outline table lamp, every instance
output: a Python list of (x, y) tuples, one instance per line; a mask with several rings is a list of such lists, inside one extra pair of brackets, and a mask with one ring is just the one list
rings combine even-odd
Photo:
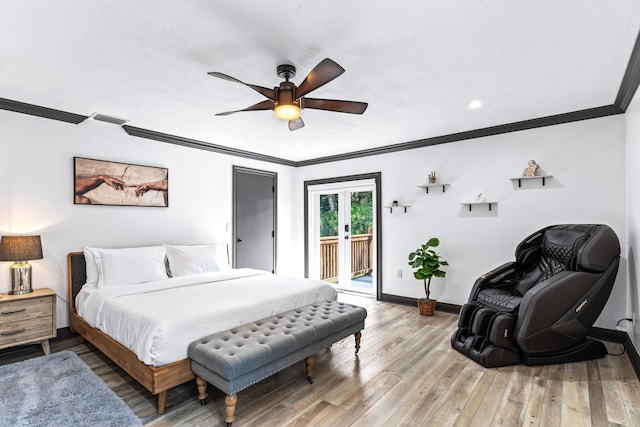
[(23, 294), (33, 292), (31, 281), (32, 274), (31, 273), (32, 267), (27, 261), (43, 258), (40, 236), (2, 236), (0, 240), (0, 261), (13, 261), (14, 263), (10, 268), (12, 280), (10, 294)]

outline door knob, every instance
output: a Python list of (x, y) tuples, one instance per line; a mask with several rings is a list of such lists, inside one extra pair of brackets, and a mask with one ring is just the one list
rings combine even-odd
[(237, 241), (238, 243), (242, 242), (242, 239), (238, 238), (237, 237)]

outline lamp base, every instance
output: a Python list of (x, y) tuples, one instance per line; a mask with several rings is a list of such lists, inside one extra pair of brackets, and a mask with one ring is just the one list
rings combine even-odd
[(33, 292), (31, 281), (32, 273), (31, 275), (32, 268), (30, 264), (25, 262), (26, 263), (17, 263), (13, 264), (10, 268), (11, 277), (12, 279), (11, 284), (11, 288), (8, 294), (15, 295), (24, 294), (28, 293)]

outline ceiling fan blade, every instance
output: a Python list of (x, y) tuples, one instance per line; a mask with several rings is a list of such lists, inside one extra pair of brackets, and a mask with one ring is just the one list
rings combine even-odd
[(289, 121), (288, 123), (288, 127), (290, 131), (294, 131), (302, 128), (305, 126), (304, 121), (303, 122), (302, 118), (297, 118), (299, 119)]
[(222, 73), (216, 72), (209, 72), (208, 75), (222, 79), (242, 84), (251, 88), (258, 92), (272, 101), (276, 101), (275, 90), (271, 89), (261, 86), (256, 85), (248, 84), (239, 80), (235, 78)]
[(239, 112), (249, 111), (268, 110), (274, 109), (273, 108), (274, 103), (270, 100), (266, 100), (259, 103), (253, 105), (244, 109), (238, 110), (219, 113), (215, 114), (217, 116), (224, 116), (232, 114)]
[(320, 87), (336, 78), (346, 71), (339, 65), (330, 59), (327, 58), (322, 61), (307, 75), (305, 79), (296, 90), (296, 98), (300, 98), (310, 92)]
[(302, 107), (304, 108), (317, 109), (338, 112), (357, 114), (362, 114), (368, 106), (368, 103), (352, 101), (333, 100), (327, 99), (304, 98), (302, 101)]

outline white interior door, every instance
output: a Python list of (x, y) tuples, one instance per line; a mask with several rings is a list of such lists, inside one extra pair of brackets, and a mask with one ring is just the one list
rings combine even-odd
[(338, 289), (375, 294), (375, 255), (376, 251), (375, 232), (375, 183), (366, 180), (309, 187), (310, 215), (309, 214), (310, 248), (309, 276), (329, 282)]

